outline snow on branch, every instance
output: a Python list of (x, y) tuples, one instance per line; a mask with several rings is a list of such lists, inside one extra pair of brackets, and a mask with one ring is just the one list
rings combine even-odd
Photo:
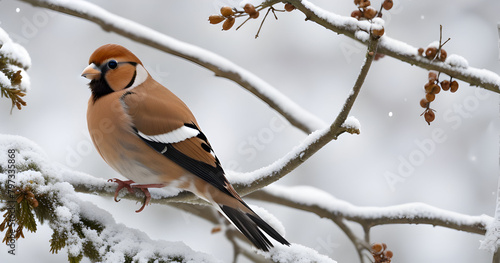
[(283, 157), (270, 165), (249, 173), (235, 174), (229, 174), (229, 178), (237, 190), (243, 195), (250, 193), (274, 182), (278, 180), (293, 170), (304, 162), (331, 141), (336, 139), (341, 134), (345, 132), (360, 134), (360, 125), (356, 118), (347, 116), (352, 108), (367, 75), (376, 53), (378, 41), (378, 39), (370, 37), (370, 43), (367, 50), (365, 60), (357, 79), (341, 110), (332, 124), (327, 128), (311, 133), (304, 141)]
[(234, 81), (255, 95), (286, 118), (291, 124), (307, 133), (317, 130), (326, 126), (324, 122), (314, 115), (309, 113), (269, 84), (252, 73), (244, 69), (230, 61), (214, 53), (193, 45), (180, 41), (131, 20), (119, 16), (107, 11), (100, 7), (91, 3), (80, 0), (69, 1), (63, 0), (20, 0), (36, 6), (42, 7), (85, 19), (100, 25), (106, 31), (110, 31), (165, 52), (188, 60), (208, 69), (214, 72), (216, 76), (223, 77)]
[[(182, 243), (151, 240), (146, 234), (136, 229), (129, 228), (122, 224), (116, 223), (111, 214), (91, 203), (80, 199), (71, 184), (63, 180), (64, 169), (47, 161), (47, 157), (39, 147), (25, 138), (18, 136), (0, 135), (0, 152), (9, 154), (0, 154), (0, 197), (2, 210), (6, 213), (0, 230), (5, 230), (6, 237), (4, 241), (11, 245), (17, 243), (13, 238), (23, 237), (23, 229), (36, 233), (37, 228), (35, 218), (41, 223), (47, 223), (53, 231), (51, 239), (47, 241), (47, 245), (54, 254), (66, 247), (70, 262), (79, 262), (84, 256), (95, 262), (169, 262), (173, 261), (182, 262), (219, 262), (211, 256), (194, 251)], [(95, 179), (93, 183), (99, 180)]]
[[(94, 262), (220, 262), (209, 255), (194, 251), (182, 243), (157, 240), (151, 240), (144, 232), (116, 223), (111, 214), (90, 202), (81, 200), (76, 194), (75, 188), (84, 188), (89, 193), (110, 196), (115, 187), (103, 180), (83, 173), (72, 171), (58, 164), (51, 163), (45, 154), (36, 144), (20, 136), (0, 135), (0, 152), (5, 152), (10, 154), (0, 155), (0, 201), (0, 210), (6, 213), (0, 231), (6, 230), (6, 242), (13, 244), (20, 241), (11, 240), (9, 236), (24, 237), (23, 230), (35, 232), (37, 228), (35, 218), (42, 224), (47, 223), (53, 231), (52, 238), (46, 242), (52, 252), (56, 253), (64, 248), (67, 250), (70, 262), (80, 262), (84, 256)], [(257, 262), (267, 262), (263, 258), (276, 262), (316, 262), (335, 263), (335, 261), (310, 248), (295, 244), (287, 246), (277, 244), (270, 252), (250, 251), (238, 244), (239, 253), (253, 259)], [(219, 220), (215, 218), (211, 206), (181, 205), (177, 207), (217, 224)], [(265, 210), (252, 206), (256, 211), (275, 227), (284, 230), (280, 222)], [(175, 190), (150, 191), (155, 200), (175, 194)], [(225, 231), (247, 242), (239, 232), (231, 228)], [(134, 199), (134, 195), (128, 195), (127, 198)], [(14, 164), (15, 168), (9, 167), (9, 164)], [(15, 174), (9, 171), (15, 169)]]
[[(478, 86), (500, 94), (500, 76), (492, 71), (470, 67), (465, 63), (456, 63), (457, 61), (462, 62), (467, 62), (464, 58), (454, 54), (450, 55), (448, 59), (443, 62), (435, 60), (433, 61), (418, 55), (418, 48), (385, 35), (381, 37), (378, 52), (384, 54), (388, 55), (405, 62), (429, 70), (433, 70), (444, 73), (452, 77), (466, 82), (474, 86)], [(312, 21), (324, 27), (337, 33), (342, 34), (368, 45), (368, 32), (370, 32), (370, 23), (367, 21), (359, 21), (354, 18), (338, 15), (332, 12), (327, 11), (306, 0), (288, 0), (284, 1), (276, 0), (263, 1), (263, 5), (270, 6), (280, 2), (286, 2), (290, 3), (303, 13), (308, 21)]]
[(273, 185), (259, 191), (253, 193), (248, 197), (268, 201), (312, 212), (320, 216), (334, 220), (341, 218), (356, 222), (366, 227), (371, 227), (379, 225), (394, 224), (428, 224), (484, 235), (488, 226), (493, 222), (492, 218), (486, 215), (472, 216), (458, 213), (438, 208), (422, 203), (413, 203), (384, 207), (360, 207), (336, 198), (330, 194), (314, 187), (304, 186), (288, 187)]

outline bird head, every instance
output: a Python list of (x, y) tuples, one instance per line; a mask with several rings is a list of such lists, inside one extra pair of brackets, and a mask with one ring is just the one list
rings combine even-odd
[(89, 60), (89, 64), (80, 75), (91, 80), (89, 85), (94, 96), (94, 100), (107, 94), (124, 89), (133, 88), (141, 84), (147, 79), (149, 75), (142, 63), (131, 51), (117, 44), (108, 44), (100, 47), (93, 52)]

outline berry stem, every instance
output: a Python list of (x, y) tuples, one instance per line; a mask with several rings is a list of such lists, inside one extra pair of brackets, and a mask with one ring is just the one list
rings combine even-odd
[(439, 45), (437, 50), (436, 55), (432, 60), (433, 61), (437, 58), (441, 57), (440, 56), (442, 47), (449, 41), (452, 39), (450, 38), (448, 38), (443, 44), (442, 41), (442, 30), (443, 26), (441, 24), (440, 26), (440, 32)]
[(255, 38), (258, 38), (259, 34), (264, 23), (269, 13), (272, 9), (274, 9), (271, 5), (267, 11), (261, 23), (257, 32), (255, 36)]
[(382, 13), (383, 7), (384, 2), (382, 0), (382, 4), (381, 2), (380, 8), (377, 14), (377, 17), (381, 18), (382, 17)]

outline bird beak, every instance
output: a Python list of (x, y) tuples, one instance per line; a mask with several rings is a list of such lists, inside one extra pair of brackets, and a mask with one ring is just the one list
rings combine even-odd
[(81, 75), (81, 76), (92, 80), (100, 78), (101, 72), (99, 68), (93, 63), (90, 64), (90, 65), (85, 68)]

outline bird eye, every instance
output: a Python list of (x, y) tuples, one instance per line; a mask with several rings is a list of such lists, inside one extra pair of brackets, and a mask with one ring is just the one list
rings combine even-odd
[(118, 62), (115, 60), (110, 60), (107, 64), (110, 69), (114, 69), (118, 66)]

